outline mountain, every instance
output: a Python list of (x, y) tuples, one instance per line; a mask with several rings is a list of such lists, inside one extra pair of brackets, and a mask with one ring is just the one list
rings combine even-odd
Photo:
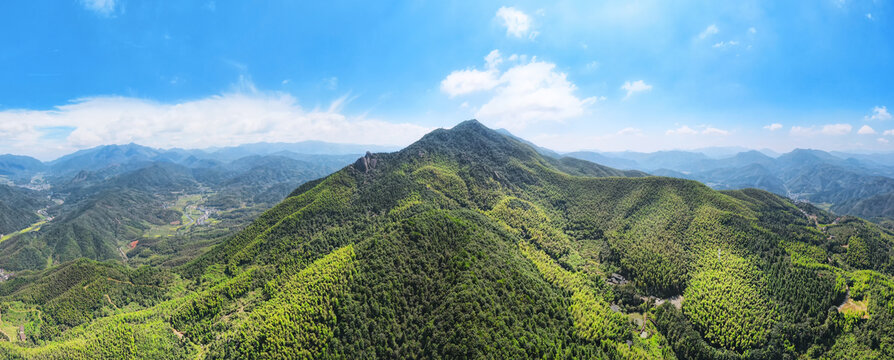
[(368, 151), (393, 151), (398, 149), (397, 147), (376, 145), (349, 144), (333, 143), (318, 141), (304, 141), (293, 143), (266, 143), (266, 142), (247, 144), (229, 147), (201, 149), (206, 153), (209, 158), (225, 161), (230, 161), (252, 155), (267, 155), (284, 152), (313, 155), (353, 155), (362, 154)]
[(729, 146), (727, 147), (708, 147), (695, 149), (691, 150), (691, 152), (703, 154), (711, 158), (725, 158), (733, 156), (740, 153), (750, 151), (750, 149), (739, 146)]
[(604, 153), (603, 155), (611, 157), (634, 161), (637, 165), (636, 169), (646, 171), (654, 170), (663, 168), (681, 171), (690, 171), (692, 164), (711, 159), (704, 154), (686, 151), (672, 150), (674, 151), (660, 151), (651, 153), (629, 152)]
[[(13, 358), (532, 358), (670, 359), (890, 358), (894, 339), (894, 265), (891, 233), (855, 217), (837, 218), (808, 204), (800, 205), (762, 190), (716, 191), (694, 181), (623, 172), (595, 164), (545, 157), (528, 145), (469, 120), (449, 129), (436, 130), (399, 152), (367, 154), (326, 178), (305, 183), (241, 231), (185, 265), (169, 269), (130, 269), (81, 259), (0, 284), (0, 302), (19, 315), (2, 321), (25, 321), (27, 344), (0, 341), (0, 355)], [(45, 322), (27, 320), (38, 306)]]
[(63, 174), (85, 170), (99, 170), (108, 167), (125, 165), (133, 163), (146, 162), (152, 161), (161, 154), (161, 151), (151, 148), (131, 143), (126, 145), (108, 145), (82, 150), (61, 157), (48, 163), (47, 164), (52, 172), (59, 174)]
[(24, 229), (39, 221), (41, 216), (36, 212), (52, 203), (46, 197), (35, 191), (18, 187), (13, 187), (0, 184), (0, 234), (10, 234), (19, 230)]
[[(254, 155), (223, 164), (216, 161), (208, 162), (207, 166), (191, 167), (157, 159), (161, 153), (153, 149), (133, 145), (104, 147), (62, 160), (59, 164), (75, 164), (83, 159), (85, 168), (95, 170), (82, 170), (70, 177), (59, 176), (50, 190), (40, 191), (5, 187), (0, 190), (0, 209), (9, 209), (0, 214), (0, 235), (28, 228), (39, 221), (37, 210), (46, 207), (44, 215), (53, 217), (28, 231), (0, 242), (0, 268), (11, 270), (39, 269), (83, 257), (98, 260), (128, 260), (128, 250), (136, 251), (133, 255), (154, 263), (164, 263), (172, 259), (184, 259), (178, 251), (199, 244), (206, 248), (244, 226), (253, 216), (285, 198), (294, 188), (305, 182), (326, 176), (352, 162), (344, 156), (316, 155), (284, 153), (304, 160), (275, 155)], [(65, 202), (61, 205), (55, 205), (47, 199), (48, 193)], [(162, 235), (174, 238), (159, 242), (148, 237)], [(136, 247), (139, 242), (152, 249)], [(167, 242), (168, 249), (158, 248)], [(30, 204), (22, 199), (34, 199)]]
[(758, 151), (744, 151), (731, 156), (717, 159), (698, 153), (675, 151), (671, 152), (639, 153), (627, 152), (602, 154), (598, 153), (578, 152), (566, 154), (568, 156), (623, 168), (643, 170), (653, 174), (697, 180), (719, 190), (757, 188), (795, 199), (808, 201), (827, 206), (836, 213), (861, 216), (873, 219), (881, 219), (892, 216), (894, 212), (886, 205), (887, 201), (879, 197), (894, 192), (894, 167), (886, 165), (886, 155), (858, 155), (843, 153), (832, 153), (810, 149), (796, 149), (788, 153), (772, 157)]
[(538, 146), (531, 142), (521, 138), (517, 137), (507, 130), (502, 128), (496, 130), (497, 132), (510, 137), (529, 146), (534, 149), (540, 154), (547, 157), (557, 158), (561, 158), (563, 156), (555, 151), (545, 148)]
[(640, 168), (638, 163), (633, 160), (612, 157), (595, 152), (581, 151), (579, 152), (575, 152), (564, 154), (565, 156), (580, 159), (607, 166), (623, 169), (636, 169)]
[(37, 159), (31, 157), (7, 154), (3, 155), (0, 155), (0, 176), (5, 176), (14, 179), (27, 179), (37, 173), (45, 170), (45, 165)]

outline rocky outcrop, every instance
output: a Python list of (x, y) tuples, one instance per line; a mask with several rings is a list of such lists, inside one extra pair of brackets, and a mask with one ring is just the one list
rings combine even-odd
[(360, 172), (367, 173), (376, 167), (378, 160), (376, 156), (369, 152), (367, 152), (364, 156), (358, 159), (353, 165), (354, 168)]

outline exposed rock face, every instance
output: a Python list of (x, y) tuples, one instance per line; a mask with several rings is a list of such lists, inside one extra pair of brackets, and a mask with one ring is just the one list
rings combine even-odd
[(357, 160), (353, 165), (356, 170), (366, 173), (375, 168), (378, 160), (374, 155), (367, 151), (365, 155)]

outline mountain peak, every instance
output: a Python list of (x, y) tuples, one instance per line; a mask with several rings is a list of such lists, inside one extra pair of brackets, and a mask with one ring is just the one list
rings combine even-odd
[(493, 130), (489, 128), (480, 123), (477, 119), (470, 119), (459, 123), (459, 124), (455, 125), (452, 129), (457, 129), (467, 127), (484, 129), (491, 130)]
[(420, 140), (412, 144), (402, 151), (410, 154), (425, 153), (434, 153), (463, 158), (503, 162), (512, 157), (524, 160), (528, 160), (539, 157), (535, 150), (530, 146), (515, 139), (485, 126), (475, 119), (464, 121), (449, 129), (437, 129), (427, 134)]

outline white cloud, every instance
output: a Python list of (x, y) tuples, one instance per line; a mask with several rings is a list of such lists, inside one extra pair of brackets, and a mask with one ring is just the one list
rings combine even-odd
[(865, 120), (889, 120), (893, 117), (887, 110), (886, 106), (875, 106), (872, 111), (872, 114), (864, 117)]
[(498, 73), (494, 70), (481, 71), (474, 69), (467, 69), (455, 71), (448, 75), (441, 83), (441, 90), (449, 95), (451, 98), (459, 95), (463, 95), (476, 92), (491, 90), (499, 84)]
[(821, 134), (824, 135), (837, 136), (849, 134), (852, 130), (852, 126), (848, 124), (827, 124), (817, 129), (817, 128), (813, 126), (809, 127), (793, 126), (790, 131), (791, 135), (800, 136), (812, 136)]
[(702, 134), (709, 135), (729, 135), (729, 131), (724, 130), (712, 127), (706, 127), (702, 132)]
[(588, 71), (593, 71), (597, 70), (600, 66), (600, 63), (597, 61), (593, 61), (586, 64), (585, 69)]
[(737, 46), (740, 43), (737, 41), (721, 41), (716, 43), (712, 46), (715, 48), (725, 48)]
[(556, 65), (552, 63), (537, 61), (535, 56), (530, 62), (526, 62), (527, 56), (514, 54), (509, 57), (509, 62), (518, 62), (504, 71), (499, 68), (503, 61), (498, 50), (493, 50), (485, 59), (487, 70), (468, 69), (451, 72), (441, 83), (441, 90), (451, 97), (479, 92), (490, 92), (491, 96), (484, 104), (477, 108), (475, 115), (481, 121), (500, 127), (517, 130), (522, 129), (532, 123), (543, 121), (561, 121), (583, 115), (587, 107), (600, 99), (596, 97), (580, 98), (574, 94), (578, 88), (567, 79), (567, 74), (555, 70)]
[[(443, 92), (448, 94), (451, 98), (456, 96), (490, 90), (500, 84), (499, 73), (498, 66), (503, 63), (503, 59), (499, 51), (495, 49), (488, 54), (485, 58), (486, 70), (482, 71), (474, 68), (470, 69), (453, 71), (441, 82), (440, 87)], [(509, 59), (511, 61), (518, 59), (518, 55), (513, 54)]]
[(748, 30), (748, 32), (752, 34), (756, 34), (757, 31), (755, 27), (750, 27)]
[(542, 121), (558, 121), (579, 116), (583, 114), (587, 106), (595, 102), (596, 98), (581, 99), (574, 94), (578, 88), (567, 79), (567, 74), (555, 71), (555, 64), (544, 62), (535, 61), (525, 64), (517, 65), (505, 71), (499, 78), (499, 85), (494, 89), (495, 95), (477, 111), (476, 117), (488, 121), (496, 121), (497, 126), (519, 129), (525, 127), (531, 123)]
[[(79, 99), (69, 104), (58, 106), (51, 110), (0, 110), (0, 153), (24, 153), (48, 159), (78, 149), (105, 144), (120, 144), (133, 142), (153, 147), (168, 148), (172, 147), (199, 148), (257, 142), (290, 142), (313, 140), (353, 143), (388, 144), (406, 144), (417, 139), (430, 129), (412, 124), (401, 124), (344, 115), (338, 110), (345, 102), (345, 97), (336, 101), (327, 109), (308, 110), (301, 107), (291, 95), (280, 93), (246, 93), (234, 92), (190, 101), (168, 104), (137, 98), (121, 97), (98, 97)], [(48, 139), (44, 136), (47, 128), (68, 127), (74, 130), (64, 138)]]
[(762, 128), (772, 131), (775, 131), (780, 129), (784, 126), (782, 124), (776, 123), (772, 123), (774, 124), (767, 125)]
[(889, 129), (891, 130), (885, 130), (883, 133), (883, 135), (889, 136), (890, 135), (894, 135), (894, 129)]
[(618, 135), (642, 135), (642, 130), (637, 128), (629, 127), (617, 131), (619, 132), (615, 133)]
[(336, 90), (338, 87), (338, 78), (336, 77), (327, 77), (329, 78), (324, 78), (322, 82), (324, 87), (328, 90)]
[(689, 127), (684, 125), (676, 129), (671, 129), (666, 131), (666, 135), (693, 135), (698, 134), (698, 131)]
[(107, 16), (111, 15), (114, 11), (116, 6), (116, 0), (82, 0), (81, 2), (83, 6), (89, 10), (93, 11), (100, 15)]
[(500, 51), (496, 49), (490, 52), (485, 58), (486, 66), (489, 69), (493, 69), (500, 65), (503, 61)]
[(883, 138), (878, 138), (877, 141), (878, 142), (882, 144), (886, 144), (890, 142), (887, 139)]
[(858, 131), (857, 133), (861, 135), (869, 135), (876, 134), (876, 131), (871, 127), (867, 125), (863, 125)]
[(633, 82), (628, 81), (620, 88), (627, 91), (626, 96), (623, 98), (626, 99), (630, 97), (634, 94), (638, 92), (650, 91), (652, 89), (652, 85), (647, 84), (642, 80), (638, 80)]
[(523, 12), (512, 7), (502, 7), (496, 12), (496, 16), (502, 20), (503, 26), (505, 26), (507, 30), (507, 36), (513, 36), (519, 38), (525, 37), (527, 35), (531, 38), (536, 37), (537, 32), (530, 32), (531, 26), (531, 18)]
[(867, 19), (872, 20), (872, 15), (871, 13), (867, 13), (866, 16)]
[(828, 135), (844, 135), (850, 133), (852, 129), (852, 126), (848, 124), (831, 124), (827, 125), (824, 125), (821, 130), (822, 133)]
[(817, 132), (816, 131), (813, 127), (792, 126), (790, 133), (791, 135), (802, 136), (808, 136), (813, 135)]
[(715, 24), (711, 24), (704, 30), (698, 35), (700, 39), (704, 39), (715, 34), (719, 33), (719, 29), (718, 28)]

